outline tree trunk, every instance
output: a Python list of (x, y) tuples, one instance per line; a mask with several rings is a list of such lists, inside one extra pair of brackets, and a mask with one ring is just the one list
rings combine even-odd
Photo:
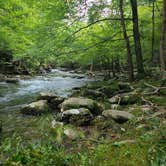
[(111, 60), (112, 66), (111, 64), (112, 68), (112, 76), (115, 77), (116, 77), (116, 75), (114, 63), (114, 57), (112, 57), (112, 62)]
[(130, 0), (132, 9), (133, 25), (133, 33), (134, 37), (135, 49), (136, 56), (137, 68), (138, 75), (141, 79), (143, 77), (145, 72), (144, 71), (143, 61), (142, 52), (141, 44), (140, 39), (139, 29), (138, 20), (138, 13), (137, 4), (137, 0)]
[(133, 67), (132, 56), (130, 44), (129, 38), (127, 34), (125, 22), (124, 17), (123, 4), (123, 0), (120, 0), (119, 9), (120, 9), (121, 23), (123, 30), (123, 35), (126, 42), (127, 56), (128, 71), (128, 75), (129, 81), (133, 81), (134, 80)]
[(152, 48), (151, 52), (152, 50), (151, 55), (151, 63), (153, 67), (154, 65), (154, 46), (155, 36), (155, 32), (154, 34), (155, 30), (154, 32), (155, 26), (155, 0), (153, 0), (152, 5)]
[(166, 70), (166, 67), (164, 57), (164, 41), (166, 30), (166, 0), (163, 0), (163, 12), (162, 27), (160, 37), (160, 60), (161, 70), (164, 71)]

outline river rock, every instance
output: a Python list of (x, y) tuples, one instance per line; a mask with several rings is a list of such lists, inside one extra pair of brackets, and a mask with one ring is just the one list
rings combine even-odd
[(119, 94), (114, 96), (108, 100), (111, 104), (118, 104), (122, 105), (135, 104), (138, 100), (139, 102), (139, 98), (136, 93), (122, 93), (124, 94)]
[(123, 123), (133, 118), (134, 116), (133, 115), (129, 113), (124, 111), (114, 110), (106, 110), (104, 111), (103, 111), (102, 115), (107, 118), (109, 118), (113, 119), (117, 122), (119, 123)]
[(102, 113), (102, 107), (95, 101), (91, 99), (80, 97), (76, 98), (78, 97), (73, 97), (66, 99), (61, 105), (61, 112), (64, 112), (66, 110), (73, 109), (86, 108), (90, 110), (90, 111), (93, 115), (97, 115), (101, 113)]
[(47, 100), (39, 100), (39, 101), (31, 103), (27, 105), (21, 109), (21, 113), (29, 115), (40, 115), (44, 113), (48, 112), (49, 108), (48, 105)]
[(6, 82), (8, 83), (12, 83), (15, 84), (19, 82), (19, 79), (17, 78), (6, 78)]
[(58, 108), (59, 110), (59, 106), (64, 100), (64, 98), (62, 97), (57, 97), (52, 99), (51, 99), (49, 104), (52, 109), (57, 109)]
[(41, 92), (38, 97), (38, 100), (47, 100), (48, 102), (52, 99), (57, 98), (57, 95), (53, 93), (49, 92)]
[(97, 90), (87, 89), (86, 88), (83, 92), (83, 96), (86, 96), (94, 98), (98, 98), (102, 97), (103, 99), (104, 95), (102, 92), (101, 92)]
[(73, 125), (81, 126), (88, 125), (92, 119), (93, 117), (93, 116), (90, 111), (86, 108), (81, 108), (77, 109), (70, 109), (63, 112), (61, 116), (61, 121), (62, 121), (66, 123), (75, 124)]

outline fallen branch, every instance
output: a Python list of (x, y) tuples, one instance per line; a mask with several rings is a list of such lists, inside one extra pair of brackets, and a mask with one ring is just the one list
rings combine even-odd
[(153, 89), (154, 89), (154, 91), (150, 93), (144, 93), (144, 95), (152, 95), (159, 94), (160, 91), (164, 89), (166, 89), (166, 87), (158, 87), (151, 85), (147, 83), (144, 83), (145, 85)]
[(151, 107), (155, 107), (156, 108), (155, 104), (148, 100), (144, 98), (144, 96), (141, 97), (142, 101), (143, 101), (150, 105)]

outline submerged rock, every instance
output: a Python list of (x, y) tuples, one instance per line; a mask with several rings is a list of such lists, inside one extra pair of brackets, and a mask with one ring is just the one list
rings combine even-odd
[(70, 123), (75, 125), (80, 126), (88, 125), (92, 119), (93, 117), (93, 116), (89, 110), (85, 108), (81, 108), (77, 109), (71, 109), (64, 111), (61, 115), (61, 121), (65, 122), (66, 123)]
[(8, 83), (14, 83), (15, 84), (19, 82), (19, 79), (17, 78), (6, 78), (5, 82), (6, 81)]
[(66, 110), (73, 109), (86, 108), (90, 110), (90, 111), (93, 115), (97, 115), (101, 113), (102, 111), (102, 107), (95, 101), (91, 99), (79, 97), (80, 98), (74, 97), (72, 97), (64, 101), (61, 105), (61, 111), (64, 112)]
[(44, 113), (48, 112), (49, 108), (48, 105), (47, 100), (39, 100), (39, 101), (31, 103), (27, 105), (21, 109), (21, 113), (29, 115), (40, 115)]
[(119, 123), (123, 123), (133, 118), (134, 116), (133, 115), (129, 113), (124, 111), (114, 110), (106, 110), (104, 111), (103, 111), (102, 115), (107, 118), (109, 118), (113, 119), (117, 122)]

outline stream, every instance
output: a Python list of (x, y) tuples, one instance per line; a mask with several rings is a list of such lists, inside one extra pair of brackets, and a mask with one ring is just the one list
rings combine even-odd
[(27, 139), (35, 139), (33, 138), (40, 139), (41, 137), (41, 131), (45, 128), (49, 127), (50, 123), (53, 118), (53, 114), (49, 113), (45, 115), (34, 117), (36, 116), (25, 116), (20, 113), (20, 108), (26, 104), (31, 103), (29, 102), (35, 101), (36, 97), (38, 96), (40, 92), (53, 92), (60, 96), (66, 97), (72, 94), (72, 88), (78, 87), (82, 87), (87, 83), (95, 80), (89, 77), (82, 74), (77, 74), (73, 72), (64, 71), (56, 69), (54, 69), (49, 73), (41, 76), (37, 76), (27, 79), (23, 79), (19, 78), (19, 83), (15, 84), (12, 83), (0, 82), (0, 121), (2, 122), (3, 130), (3, 137), (12, 136), (10, 135), (17, 134), (23, 136)]

